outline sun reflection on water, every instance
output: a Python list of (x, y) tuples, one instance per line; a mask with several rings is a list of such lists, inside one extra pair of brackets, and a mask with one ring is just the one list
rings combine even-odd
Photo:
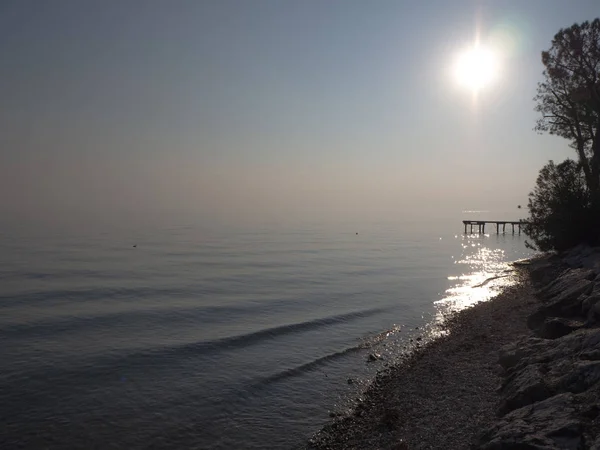
[(436, 310), (434, 322), (439, 325), (451, 314), (489, 300), (501, 292), (503, 288), (516, 283), (515, 271), (507, 261), (505, 250), (486, 245), (486, 235), (474, 238), (472, 234), (455, 238), (461, 239), (461, 255), (453, 261), (457, 267), (459, 274), (453, 274), (447, 277), (452, 285), (445, 291), (442, 298), (434, 303)]
[(450, 272), (447, 276), (448, 288), (440, 294), (439, 299), (433, 302), (433, 310), (422, 315), (423, 325), (409, 327), (397, 325), (375, 336), (370, 336), (360, 346), (382, 355), (390, 364), (401, 361), (429, 343), (449, 334), (448, 319), (458, 312), (489, 300), (499, 294), (503, 289), (516, 283), (520, 277), (511, 262), (535, 256), (526, 249), (520, 236), (479, 234), (469, 235), (455, 235), (457, 255), (449, 255), (452, 261)]

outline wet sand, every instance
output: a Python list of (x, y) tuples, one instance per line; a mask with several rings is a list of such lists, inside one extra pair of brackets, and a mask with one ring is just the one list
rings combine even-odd
[(531, 333), (526, 326), (526, 318), (539, 304), (533, 295), (531, 283), (524, 269), (517, 269), (518, 283), (508, 288), (491, 300), (459, 313), (448, 321), (449, 334), (423, 347), (401, 364), (379, 374), (364, 396), (364, 400), (350, 416), (338, 419), (311, 438), (309, 449), (469, 449), (485, 428), (491, 425), (496, 415), (499, 398), (497, 390), (501, 382), (498, 352), (502, 346)]

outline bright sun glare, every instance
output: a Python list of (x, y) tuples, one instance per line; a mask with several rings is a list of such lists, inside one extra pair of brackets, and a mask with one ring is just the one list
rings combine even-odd
[(465, 51), (459, 55), (456, 61), (454, 73), (457, 81), (460, 85), (470, 89), (474, 92), (476, 92), (490, 85), (496, 79), (498, 72), (498, 67), (497, 58), (491, 50), (476, 46)]

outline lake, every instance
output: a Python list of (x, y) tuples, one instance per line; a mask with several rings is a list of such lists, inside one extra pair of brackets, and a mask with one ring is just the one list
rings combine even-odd
[(524, 247), (525, 236), (508, 234), (464, 235), (462, 223), (455, 219), (434, 223), (405, 222), (350, 225), (271, 226), (242, 228), (208, 227), (193, 222), (176, 225), (77, 229), (5, 228), (0, 235), (2, 262), (0, 292), (0, 419), (4, 426), (0, 439), (3, 448), (157, 448), (168, 449), (297, 448), (330, 419), (330, 413), (342, 413), (351, 407), (375, 373), (440, 332), (438, 325), (444, 314), (490, 298), (504, 285), (511, 282), (509, 262), (532, 254)]

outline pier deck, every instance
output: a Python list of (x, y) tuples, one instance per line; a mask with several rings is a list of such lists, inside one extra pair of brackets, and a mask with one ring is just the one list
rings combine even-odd
[(485, 224), (495, 224), (497, 233), (500, 234), (500, 226), (502, 226), (502, 232), (505, 233), (505, 229), (507, 224), (511, 225), (513, 235), (515, 232), (515, 225), (518, 229), (518, 234), (521, 234), (521, 225), (528, 223), (524, 221), (491, 221), (469, 220), (463, 220), (464, 228), (465, 226), (464, 232), (466, 235), (467, 231), (467, 227), (470, 226), (470, 233), (473, 233), (473, 226), (478, 227), (478, 233), (485, 233)]

